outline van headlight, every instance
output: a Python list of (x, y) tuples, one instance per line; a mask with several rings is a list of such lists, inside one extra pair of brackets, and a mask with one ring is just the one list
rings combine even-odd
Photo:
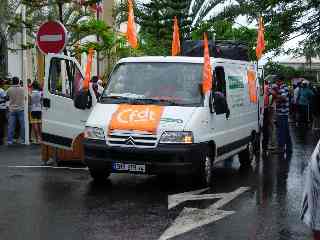
[(84, 134), (85, 138), (91, 139), (104, 140), (105, 138), (104, 130), (102, 128), (94, 127), (85, 127), (85, 129)]
[(191, 144), (194, 142), (193, 133), (190, 131), (179, 131), (175, 132), (171, 131), (173, 132), (164, 132), (162, 135), (160, 139), (160, 143), (173, 144)]

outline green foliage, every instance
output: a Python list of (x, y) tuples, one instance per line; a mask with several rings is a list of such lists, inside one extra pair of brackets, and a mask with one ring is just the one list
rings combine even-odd
[(115, 34), (111, 28), (103, 21), (91, 18), (87, 20), (81, 21), (77, 24), (70, 26), (70, 39), (69, 46), (71, 47), (82, 39), (88, 36), (92, 35), (96, 35), (100, 37), (100, 42), (87, 42), (83, 43), (80, 47), (78, 47), (76, 51), (77, 53), (82, 52), (88, 52), (89, 48), (92, 48), (99, 52), (105, 52), (114, 47), (116, 42), (116, 38)]
[[(23, 0), (23, 2), (27, 7), (27, 17), (26, 22), (22, 22), (21, 17), (17, 15), (11, 23), (12, 28), (20, 29), (24, 24), (27, 28), (30, 42), (26, 46), (22, 46), (22, 48), (34, 47), (36, 34), (40, 25), (47, 20), (62, 20), (69, 34), (69, 41), (67, 47), (68, 51), (73, 55), (79, 54), (81, 52), (88, 52), (88, 48), (94, 48), (97, 52), (101, 52), (103, 56), (106, 56), (108, 51), (116, 45), (116, 35), (112, 28), (108, 26), (102, 21), (95, 19), (95, 15), (87, 9), (89, 5), (99, 2), (99, 0), (87, 0), (83, 6), (79, 5), (70, 0), (43, 0), (35, 1)], [(99, 39), (98, 43), (94, 38), (90, 37), (91, 41), (87, 41), (83, 42), (83, 40), (90, 36), (97, 36)], [(62, 16), (60, 16), (59, 9), (59, 3), (62, 7)], [(82, 44), (79, 46), (80, 40)]]
[(244, 0), (240, 2), (239, 9), (241, 9), (242, 13), (248, 16), (251, 21), (256, 21), (259, 16), (263, 16), (266, 28), (266, 36), (268, 40), (268, 45), (267, 43), (268, 50), (277, 50), (287, 41), (297, 36), (305, 35), (306, 39), (298, 45), (296, 50), (301, 52), (299, 49), (311, 41), (315, 44), (320, 42), (320, 27), (319, 23), (320, 15), (320, 0), (307, 0), (309, 1), (295, 0)]
[(265, 76), (272, 75), (280, 75), (284, 76), (287, 83), (288, 84), (290, 84), (290, 80), (294, 78), (305, 78), (312, 81), (316, 80), (316, 77), (309, 71), (305, 69), (297, 69), (287, 66), (281, 65), (281, 64), (269, 61), (264, 67), (264, 74)]
[[(171, 47), (174, 16), (177, 16), (180, 30), (181, 41), (192, 38), (192, 31), (203, 28), (202, 23), (203, 19), (207, 16), (212, 23), (217, 19), (228, 19), (232, 25), (234, 17), (238, 15), (236, 14), (232, 15), (227, 13), (229, 10), (234, 8), (234, 5), (224, 8), (223, 11), (216, 16), (210, 15), (211, 10), (217, 5), (229, 2), (225, 0), (214, 0), (210, 1), (196, 0), (152, 0), (146, 3), (143, 1), (136, 0), (134, 7), (136, 23), (141, 27), (139, 34), (140, 42), (140, 50), (149, 55), (171, 55)], [(116, 22), (119, 24), (127, 21), (127, 0), (123, 0), (115, 7), (115, 14)]]

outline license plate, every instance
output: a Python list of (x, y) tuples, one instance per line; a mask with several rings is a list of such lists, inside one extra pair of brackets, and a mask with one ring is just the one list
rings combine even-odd
[(113, 169), (117, 171), (123, 171), (134, 172), (138, 172), (145, 173), (146, 171), (146, 166), (143, 164), (131, 164), (115, 162), (114, 164), (113, 162)]

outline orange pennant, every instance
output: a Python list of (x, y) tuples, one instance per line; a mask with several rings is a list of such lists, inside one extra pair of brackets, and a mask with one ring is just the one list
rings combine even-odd
[(173, 31), (172, 48), (172, 56), (177, 56), (180, 52), (180, 37), (178, 21), (176, 16), (175, 15), (174, 22)]
[(94, 49), (90, 48), (89, 51), (87, 58), (87, 63), (86, 67), (85, 78), (83, 84), (83, 88), (84, 90), (88, 90), (89, 88), (89, 84), (91, 76), (92, 60), (93, 62)]
[(252, 103), (256, 103), (258, 102), (257, 95), (256, 78), (256, 76), (255, 71), (254, 71), (250, 69), (247, 72), (248, 86), (250, 102)]
[(259, 25), (257, 41), (256, 52), (256, 56), (258, 60), (261, 58), (265, 49), (264, 31), (264, 29), (265, 31), (262, 17), (260, 17), (259, 20)]
[(136, 27), (134, 18), (134, 14), (132, 0), (128, 0), (128, 17), (127, 30), (127, 34), (126, 32), (127, 39), (132, 48), (137, 48), (138, 46), (137, 36), (136, 31)]
[(205, 32), (204, 37), (204, 60), (203, 73), (202, 88), (203, 94), (205, 94), (212, 89), (212, 69), (210, 59), (209, 49), (208, 44), (207, 34)]
[(120, 104), (116, 112), (112, 116), (111, 122), (109, 127), (109, 131), (116, 130), (142, 131), (156, 133), (158, 126), (159, 125), (164, 108), (163, 106), (151, 105), (136, 105)]

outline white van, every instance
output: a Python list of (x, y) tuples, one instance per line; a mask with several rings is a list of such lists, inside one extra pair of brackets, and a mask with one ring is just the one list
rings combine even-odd
[(255, 151), (259, 151), (259, 103), (250, 101), (248, 82), (248, 71), (254, 71), (255, 66), (248, 62), (215, 58), (211, 58), (213, 73), (213, 91), (203, 96), (201, 89), (203, 62), (203, 57), (142, 57), (126, 58), (119, 61), (110, 75), (108, 83), (98, 103), (91, 88), (89, 95), (81, 90), (82, 75), (79, 64), (72, 58), (56, 55), (48, 55), (47, 60), (46, 79), (44, 87), (43, 134), (44, 143), (71, 150), (75, 138), (84, 132), (85, 161), (93, 178), (97, 180), (106, 179), (111, 173), (166, 174), (188, 174), (195, 176), (205, 184), (211, 184), (213, 164), (239, 153), (240, 164), (249, 165), (254, 157)]

